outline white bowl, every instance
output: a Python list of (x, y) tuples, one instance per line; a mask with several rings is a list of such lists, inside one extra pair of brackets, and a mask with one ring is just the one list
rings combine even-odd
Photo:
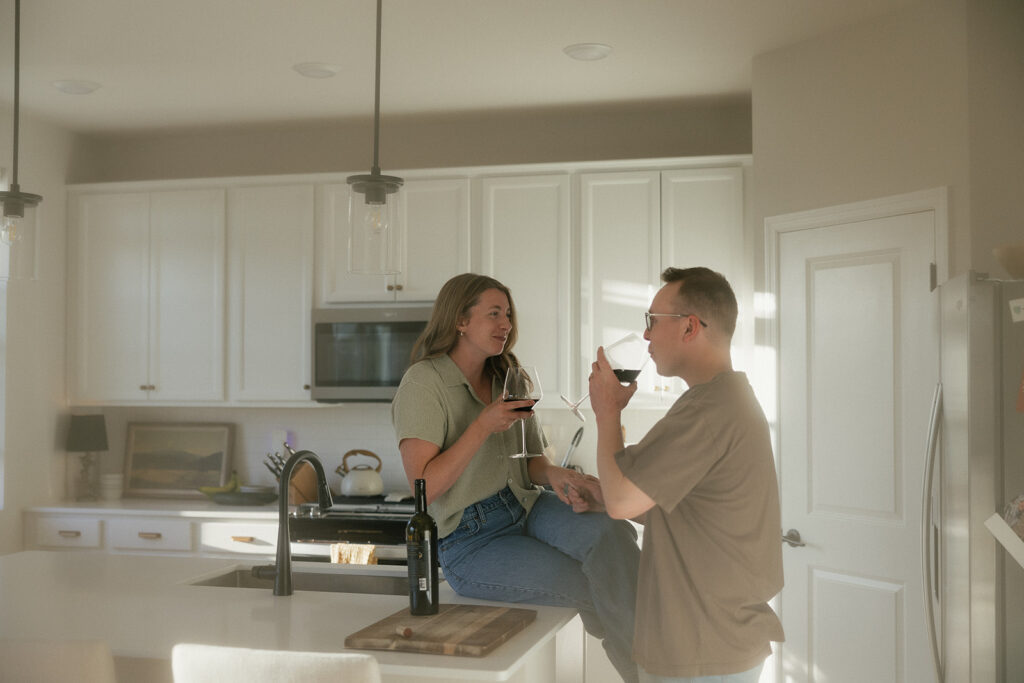
[(1012, 277), (1018, 279), (1024, 279), (1024, 242), (1003, 245), (993, 249), (993, 254), (996, 259), (1009, 274)]

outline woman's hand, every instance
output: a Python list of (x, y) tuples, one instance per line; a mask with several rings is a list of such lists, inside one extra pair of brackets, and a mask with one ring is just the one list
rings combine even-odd
[(499, 397), (481, 411), (476, 420), (488, 434), (502, 432), (508, 430), (516, 421), (530, 417), (534, 412), (516, 411), (515, 408), (530, 407), (535, 403), (531, 400), (505, 401)]
[(604, 509), (598, 480), (594, 477), (582, 474), (572, 469), (565, 468), (549, 465), (545, 471), (547, 481), (561, 501), (572, 507), (575, 512), (599, 511)]

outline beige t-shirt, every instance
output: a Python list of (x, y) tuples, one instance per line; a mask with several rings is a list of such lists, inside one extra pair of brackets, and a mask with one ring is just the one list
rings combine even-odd
[(640, 569), (633, 657), (649, 674), (686, 677), (739, 673), (755, 667), (770, 654), (769, 641), (783, 641), (782, 625), (767, 603), (783, 586), (778, 489), (767, 422), (744, 373), (729, 371), (717, 375), (712, 381), (690, 388), (639, 443), (615, 455), (624, 474), (657, 503), (646, 515)]
[[(443, 451), (451, 447), (461, 436), (485, 406), (451, 358), (446, 355), (420, 361), (411, 366), (404, 375), (392, 404), (392, 419), (398, 441), (407, 438), (416, 438), (435, 444)], [(438, 536), (442, 538), (453, 532), (458, 525), (465, 508), (490, 496), (508, 486), (528, 513), (541, 491), (530, 482), (526, 458), (510, 458), (511, 454), (519, 452), (521, 433), (518, 423), (508, 430), (489, 436), (453, 485), (427, 507), (438, 526)], [(528, 452), (541, 453), (546, 444), (535, 415), (525, 421)], [(501, 386), (494, 380), (490, 402), (501, 395)]]

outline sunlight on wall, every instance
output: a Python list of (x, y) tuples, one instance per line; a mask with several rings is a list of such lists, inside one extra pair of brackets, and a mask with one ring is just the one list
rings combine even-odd
[(641, 313), (647, 309), (656, 289), (652, 284), (644, 283), (609, 280), (602, 280), (601, 293), (601, 302), (608, 304), (616, 304), (632, 308), (637, 308)]

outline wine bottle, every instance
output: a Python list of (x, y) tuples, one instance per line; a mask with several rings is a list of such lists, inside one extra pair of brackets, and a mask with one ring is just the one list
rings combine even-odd
[(407, 523), (406, 532), (410, 609), (411, 615), (423, 615), (436, 614), (438, 610), (438, 578), (437, 527), (434, 520), (427, 511), (425, 485), (425, 479), (416, 479), (414, 487), (415, 499), (415, 512)]

